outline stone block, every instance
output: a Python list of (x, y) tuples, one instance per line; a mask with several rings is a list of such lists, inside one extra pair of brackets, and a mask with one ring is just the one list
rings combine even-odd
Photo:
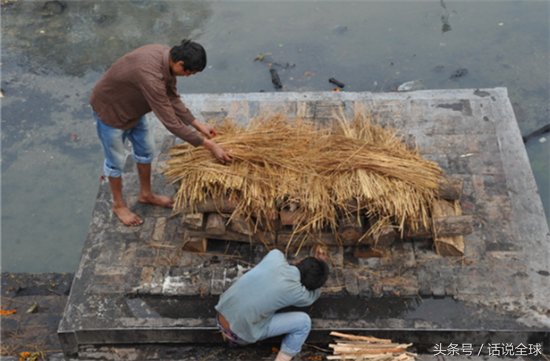
[(165, 234), (166, 222), (166, 218), (162, 217), (158, 217), (155, 223), (152, 239), (155, 241), (159, 242), (163, 240), (164, 240)]

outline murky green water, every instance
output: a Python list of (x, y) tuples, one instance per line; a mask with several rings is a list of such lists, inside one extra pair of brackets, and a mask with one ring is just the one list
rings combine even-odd
[[(34, 272), (75, 271), (88, 226), (101, 172), (102, 155), (91, 117), (87, 99), (94, 84), (110, 64), (125, 52), (147, 43), (177, 44), (181, 38), (192, 37), (207, 47), (209, 67), (197, 76), (179, 80), (181, 93), (273, 91), (267, 61), (276, 63), (285, 91), (316, 91), (333, 89), (327, 78), (334, 77), (346, 84), (345, 91), (391, 91), (406, 81), (421, 80), (426, 88), (470, 88), (503, 86), (508, 88), (520, 127), (524, 135), (550, 122), (550, 59), (549, 30), (550, 4), (546, 1), (490, 1), (484, 2), (452, 1), (400, 2), (284, 1), (216, 2), (194, 1), (36, 1), (2, 0), (2, 209), (2, 270)], [(550, 134), (532, 139), (526, 146), (546, 210), (550, 215), (550, 138)], [(265, 62), (253, 61), (260, 53), (268, 55)], [(459, 77), (452, 76), (459, 69), (467, 69), (467, 73)]]

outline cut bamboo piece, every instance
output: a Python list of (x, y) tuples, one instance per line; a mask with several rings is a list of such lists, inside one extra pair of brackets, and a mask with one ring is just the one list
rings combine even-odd
[(206, 226), (205, 225), (205, 230), (208, 234), (215, 235), (223, 235), (226, 231), (225, 223), (224, 218), (220, 215), (216, 213), (209, 213), (207, 217)]

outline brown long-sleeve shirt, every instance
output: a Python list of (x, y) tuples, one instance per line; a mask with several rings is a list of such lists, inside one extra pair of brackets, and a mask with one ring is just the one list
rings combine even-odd
[(148, 112), (153, 111), (158, 118), (171, 133), (197, 147), (203, 143), (203, 138), (189, 126), (194, 119), (193, 115), (181, 101), (176, 86), (176, 77), (171, 74), (169, 64), (169, 57), (170, 47), (155, 44), (141, 47), (125, 55), (115, 62), (94, 87), (90, 99), (90, 103), (93, 109), (106, 124), (119, 129), (128, 129), (136, 125), (139, 119)]

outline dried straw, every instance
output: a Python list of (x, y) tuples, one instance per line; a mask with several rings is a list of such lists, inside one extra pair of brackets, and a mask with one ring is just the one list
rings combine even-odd
[(429, 226), (428, 219), (429, 211), (442, 172), (435, 163), (425, 160), (414, 150), (409, 149), (397, 136), (395, 132), (374, 124), (368, 114), (361, 113), (351, 120), (336, 116), (333, 125), (322, 127), (302, 119), (287, 119), (283, 114), (254, 119), (245, 128), (227, 119), (219, 127), (216, 142), (230, 152), (234, 160), (230, 165), (222, 165), (204, 148), (183, 144), (172, 147), (165, 174), (170, 182), (179, 184), (174, 209), (178, 211), (193, 211), (197, 205), (209, 198), (219, 199), (230, 197), (238, 203), (233, 215), (254, 221), (257, 228), (270, 231), (274, 229), (273, 219), (279, 210), (298, 205), (295, 232), (313, 234), (329, 229), (336, 232), (338, 216), (349, 211), (347, 206), (352, 199), (360, 208), (379, 221), (370, 228), (373, 235), (385, 225), (393, 222), (401, 232), (405, 226), (415, 230), (420, 223)]

